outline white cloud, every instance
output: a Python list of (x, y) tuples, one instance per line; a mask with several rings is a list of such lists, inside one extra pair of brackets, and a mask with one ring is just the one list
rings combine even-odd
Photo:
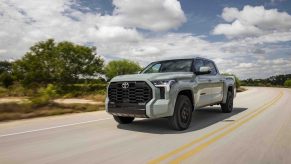
[(291, 28), (291, 16), (285, 12), (281, 12), (276, 9), (266, 9), (262, 6), (255, 6), (255, 7), (247, 5), (240, 11), (236, 8), (227, 8), (229, 7), (224, 8), (221, 16), (225, 21), (230, 23), (220, 24), (215, 27), (212, 34), (219, 35), (224, 35), (228, 37), (228, 38), (243, 37), (256, 36), (260, 35), (271, 34), (271, 33), (276, 34), (282, 32), (290, 32)]
[(223, 10), (221, 17), (225, 20), (225, 21), (230, 22), (234, 21), (236, 18), (238, 14), (239, 16), (240, 11), (236, 8), (230, 7), (225, 7)]
[(191, 34), (181, 33), (166, 33), (168, 34), (159, 35), (155, 36), (145, 37), (138, 42), (124, 43), (121, 45), (111, 46), (116, 49), (109, 48), (111, 49), (101, 50), (106, 52), (110, 51), (110, 54), (118, 54), (118, 58), (128, 58), (136, 60), (141, 62), (141, 64), (147, 64), (154, 60), (159, 60), (173, 58), (188, 57), (192, 56), (193, 57), (198, 55), (209, 56), (209, 57), (214, 56), (218, 56), (222, 53), (218, 46), (214, 46), (215, 43), (211, 43)]
[(220, 44), (221, 49), (225, 53), (231, 53), (234, 55), (223, 55), (224, 59), (218, 58), (218, 64), (221, 68), (223, 72), (230, 72), (238, 75), (242, 78), (264, 78), (273, 75), (291, 73), (291, 58), (286, 55), (287, 50), (279, 43), (291, 41), (291, 16), (285, 12), (280, 12), (276, 9), (266, 9), (262, 6), (253, 7), (251, 6), (246, 6), (241, 10), (234, 8), (224, 8), (221, 16), (225, 21), (226, 23), (219, 24), (213, 29), (213, 34), (218, 35), (224, 35), (231, 40)]
[(143, 56), (141, 57), (145, 56), (150, 57), (158, 56), (162, 54), (163, 54), (162, 50), (154, 46), (141, 46), (138, 48), (133, 48), (132, 50), (132, 54), (138, 56)]
[(87, 30), (89, 36), (101, 42), (106, 42), (110, 41), (119, 42), (134, 42), (138, 41), (143, 38), (142, 37), (137, 31), (136, 29), (131, 29), (118, 26), (101, 26), (100, 28), (96, 27), (94, 27), (88, 28), (88, 32)]
[(286, 65), (291, 64), (291, 61), (290, 60), (282, 59), (284, 58), (280, 58), (272, 60), (266, 59), (256, 61), (260, 64), (275, 65)]
[(235, 20), (232, 24), (220, 24), (216, 26), (213, 32), (213, 34), (218, 35), (225, 35), (230, 38), (235, 37), (242, 36), (246, 37), (247, 36), (257, 36), (261, 34), (262, 32), (260, 29), (255, 26), (246, 24), (242, 24), (239, 20)]
[(4, 49), (0, 49), (0, 55), (2, 53), (6, 53), (8, 51)]
[(176, 0), (120, 0), (113, 0), (113, 3), (116, 7), (114, 11), (114, 16), (116, 16), (119, 23), (125, 25), (123, 26), (136, 27), (156, 31), (162, 31), (167, 30), (178, 27), (186, 21), (186, 18), (180, 4), (181, 3)]
[(255, 66), (255, 64), (251, 63), (241, 63), (236, 67), (239, 68), (251, 68)]

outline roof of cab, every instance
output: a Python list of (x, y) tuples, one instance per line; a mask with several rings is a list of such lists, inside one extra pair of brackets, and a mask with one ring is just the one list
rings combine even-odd
[(211, 61), (213, 60), (201, 57), (189, 57), (185, 58), (175, 58), (162, 60), (154, 61), (155, 62), (169, 61), (176, 60), (184, 60), (197, 59), (210, 60)]

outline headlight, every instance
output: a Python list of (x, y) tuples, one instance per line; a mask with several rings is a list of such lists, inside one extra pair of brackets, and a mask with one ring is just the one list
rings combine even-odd
[(167, 87), (171, 88), (172, 85), (176, 83), (176, 80), (158, 80), (156, 81), (152, 81), (153, 84), (157, 87)]
[(152, 82), (155, 86), (156, 87), (160, 90), (160, 99), (165, 99), (166, 97), (166, 92), (169, 92), (171, 88), (176, 82), (176, 80), (159, 80), (155, 81), (152, 81)]

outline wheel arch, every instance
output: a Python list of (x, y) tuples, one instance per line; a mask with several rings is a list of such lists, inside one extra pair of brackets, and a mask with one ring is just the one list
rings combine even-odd
[(228, 91), (231, 91), (234, 95), (235, 93), (235, 86), (231, 85), (227, 85), (229, 86), (226, 86), (224, 90), (223, 101), (221, 102), (225, 103), (227, 98)]
[(184, 90), (180, 90), (177, 95), (176, 99), (177, 99), (179, 95), (183, 95), (187, 96), (190, 100), (192, 105), (193, 111), (194, 109), (194, 95), (192, 90), (188, 89), (182, 89)]

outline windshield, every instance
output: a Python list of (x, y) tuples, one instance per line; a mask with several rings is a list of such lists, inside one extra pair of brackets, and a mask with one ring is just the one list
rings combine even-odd
[(154, 73), (171, 72), (191, 72), (191, 68), (193, 60), (191, 59), (183, 59), (179, 60), (173, 60), (161, 61), (152, 63), (145, 68), (141, 73)]

